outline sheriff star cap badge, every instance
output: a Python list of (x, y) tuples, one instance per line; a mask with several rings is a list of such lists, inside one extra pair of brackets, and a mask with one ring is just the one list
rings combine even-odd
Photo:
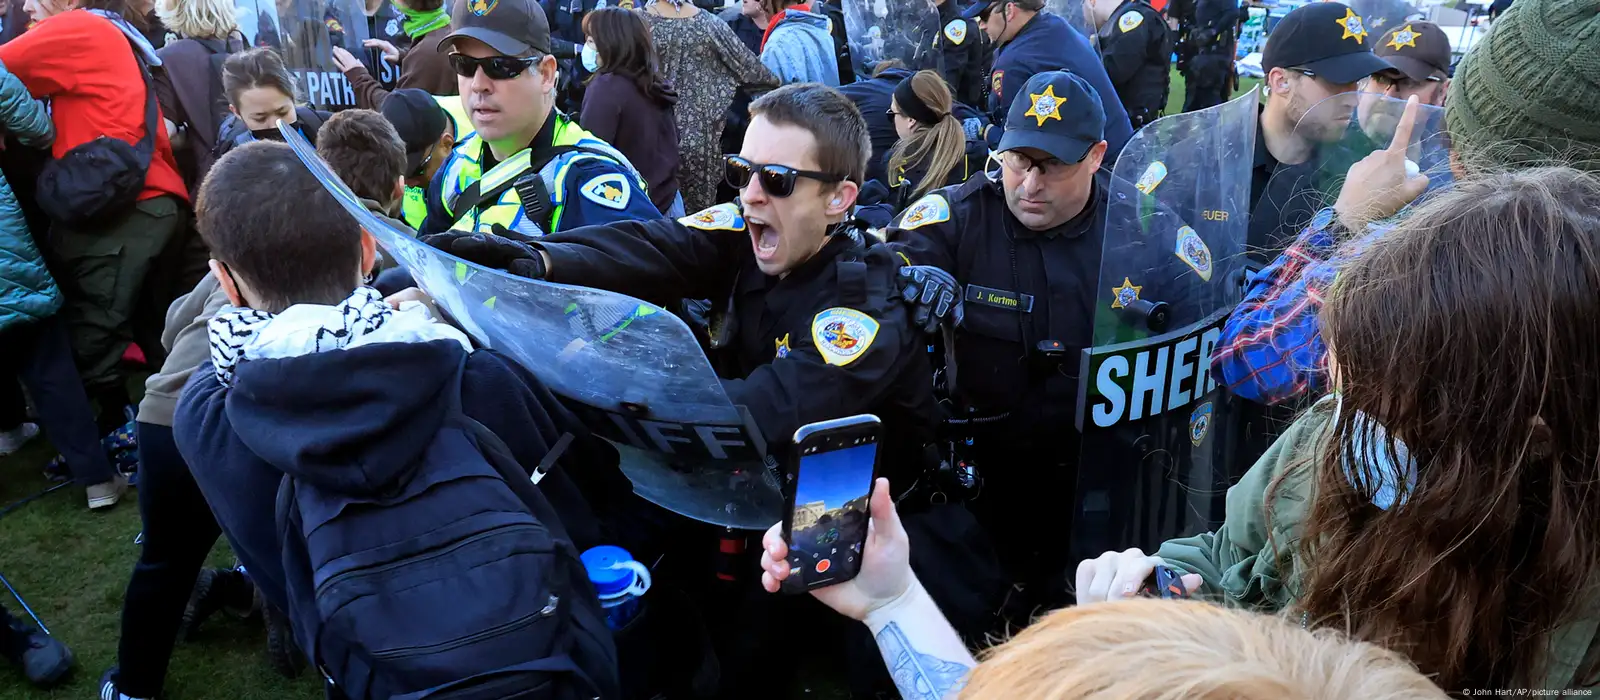
[(1291, 11), (1275, 27), (1264, 50), (1261, 65), (1266, 72), (1274, 68), (1293, 69), (1314, 75), (1336, 85), (1351, 85), (1373, 74), (1393, 71), (1395, 67), (1374, 53), (1374, 43), (1363, 20), (1352, 8), (1337, 2), (1314, 2)]
[(1104, 139), (1105, 116), (1101, 98), (1089, 84), (1080, 77), (1066, 71), (1050, 71), (1033, 75), (1013, 99), (998, 150), (1002, 152), (1019, 148), (1034, 148), (1067, 163), (1081, 162), (1092, 147)]
[(1375, 54), (1385, 60), (1414, 81), (1440, 81), (1448, 77), (1452, 56), (1449, 38), (1440, 27), (1433, 23), (1424, 21), (1409, 21), (1396, 27), (1378, 39), (1374, 49)]

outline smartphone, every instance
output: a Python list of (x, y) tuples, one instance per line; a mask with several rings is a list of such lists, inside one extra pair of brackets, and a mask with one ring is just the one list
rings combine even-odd
[(868, 414), (805, 425), (795, 432), (783, 533), (788, 544), (791, 573), (781, 586), (785, 592), (797, 593), (849, 581), (859, 573), (870, 515), (869, 502), (873, 486), (882, 424), (876, 416)]

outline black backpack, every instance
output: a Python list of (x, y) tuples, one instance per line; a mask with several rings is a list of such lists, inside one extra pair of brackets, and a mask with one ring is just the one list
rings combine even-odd
[[(558, 516), (496, 434), (461, 411), (459, 386), (465, 360), (452, 387), (444, 391), (453, 405), (416, 468), (380, 494), (355, 494), (325, 489), (285, 474), (278, 493), (277, 516), (296, 637), (337, 695), (353, 700), (560, 700), (616, 697), (619, 690), (614, 642), (585, 569)], [(563, 436), (538, 471), (547, 471), (572, 438)]]
[(164, 127), (159, 123), (157, 101), (149, 69), (139, 50), (130, 41), (129, 46), (141, 75), (146, 95), (145, 135), (134, 145), (120, 139), (103, 135), (74, 147), (60, 157), (44, 164), (37, 182), (36, 201), (52, 221), (76, 228), (92, 227), (121, 214), (134, 206), (144, 189), (148, 170), (154, 153), (156, 129)]

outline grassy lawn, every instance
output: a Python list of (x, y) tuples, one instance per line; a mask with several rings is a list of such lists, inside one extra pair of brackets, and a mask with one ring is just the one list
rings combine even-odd
[[(0, 518), (0, 571), (22, 593), (56, 636), (74, 649), (79, 665), (67, 682), (50, 692), (37, 692), (17, 674), (0, 670), (0, 700), (49, 697), (85, 699), (95, 697), (99, 675), (115, 661), (124, 589), (139, 549), (133, 542), (141, 527), (134, 494), (108, 513), (89, 513), (80, 488), (68, 487)], [(165, 696), (174, 700), (251, 700), (320, 698), (322, 688), (308, 676), (289, 682), (271, 671), (264, 656), (265, 633), (258, 620), (239, 621), (222, 615), (209, 621), (193, 639), (177, 647), (168, 676)], [(41, 437), (19, 453), (0, 460), (0, 504), (6, 504), (48, 487), (39, 470), (55, 453)], [(1180, 112), (1184, 93), (1182, 76), (1174, 71), (1167, 114)], [(8, 595), (0, 591), (0, 604), (22, 618), (23, 612)], [(212, 558), (220, 566), (232, 561), (221, 542)], [(1242, 89), (1254, 88), (1258, 81), (1243, 80)]]

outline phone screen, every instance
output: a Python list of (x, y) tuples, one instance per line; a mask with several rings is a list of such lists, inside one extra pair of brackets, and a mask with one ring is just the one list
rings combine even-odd
[(789, 587), (807, 590), (846, 581), (856, 576), (859, 571), (869, 518), (868, 503), (872, 487), (877, 445), (870, 436), (850, 440), (861, 443), (838, 447), (802, 446), (795, 483), (795, 495), (787, 529), (792, 573), (786, 583)]

